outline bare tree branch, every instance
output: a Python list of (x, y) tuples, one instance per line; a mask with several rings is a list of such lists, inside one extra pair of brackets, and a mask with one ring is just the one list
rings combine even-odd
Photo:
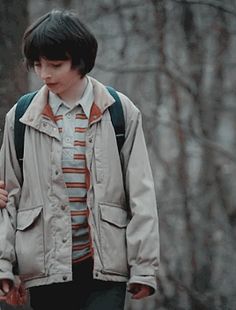
[(197, 135), (197, 134), (192, 132), (194, 138), (200, 143), (206, 147), (210, 148), (215, 151), (222, 155), (229, 160), (235, 163), (236, 165), (236, 157), (234, 154), (227, 150), (223, 147), (217, 143), (202, 136)]
[(107, 72), (113, 72), (117, 74), (127, 74), (148, 73), (161, 72), (166, 75), (169, 79), (173, 79), (174, 80), (185, 90), (192, 96), (195, 96), (197, 91), (193, 85), (191, 85), (180, 77), (180, 76), (175, 75), (171, 70), (167, 68), (163, 68), (162, 66), (149, 65), (143, 66), (145, 65), (139, 66), (133, 66), (127, 67), (129, 66), (123, 67), (118, 65), (118, 66), (113, 67), (101, 64), (102, 63), (96, 63), (96, 68), (102, 71)]
[(215, 9), (220, 10), (224, 12), (232, 15), (236, 17), (236, 11), (231, 8), (226, 6), (221, 3), (213, 1), (207, 1), (197, 0), (199, 1), (191, 0), (173, 0), (174, 2), (179, 3), (195, 5), (204, 5), (209, 6)]
[(97, 63), (96, 66), (99, 70), (106, 72), (113, 72), (118, 74), (133, 73), (148, 73), (155, 72), (160, 69), (159, 68), (158, 66), (142, 66), (126, 67), (128, 66), (124, 67), (118, 65), (114, 67), (101, 64), (102, 63)]
[(208, 310), (209, 309), (208, 304), (209, 306), (209, 301), (213, 294), (211, 293), (212, 294), (207, 293), (201, 294), (181, 281), (174, 275), (170, 272), (167, 272), (166, 276), (170, 281), (174, 283), (174, 285), (180, 289), (185, 290), (188, 295), (195, 301), (199, 308), (200, 309), (204, 310)]
[[(189, 135), (201, 144), (212, 149), (217, 152), (222, 156), (223, 156), (232, 162), (236, 164), (236, 157), (233, 153), (229, 151), (219, 144), (209, 139), (208, 139), (201, 135), (197, 134), (195, 130), (189, 126), (187, 126), (182, 123), (179, 124), (186, 135)], [(166, 127), (175, 129), (176, 125), (176, 120), (172, 119), (168, 121), (163, 121), (160, 116), (157, 115), (158, 120), (158, 124)]]
[(102, 16), (111, 14), (115, 13), (116, 15), (117, 11), (124, 10), (134, 10), (135, 8), (139, 8), (144, 6), (146, 5), (145, 2), (139, 1), (140, 2), (135, 1), (131, 2), (130, 0), (128, 3), (116, 3), (116, 5), (106, 4), (101, 4), (99, 8), (102, 14)]

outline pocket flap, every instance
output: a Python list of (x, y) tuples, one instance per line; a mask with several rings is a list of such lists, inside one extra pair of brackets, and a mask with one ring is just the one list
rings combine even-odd
[(101, 219), (114, 225), (123, 228), (121, 227), (126, 227), (128, 222), (127, 211), (121, 208), (122, 207), (117, 207), (113, 205), (110, 205), (100, 204)]
[(17, 229), (20, 230), (24, 230), (32, 224), (37, 218), (41, 212), (42, 210), (42, 206), (32, 209), (24, 210), (18, 212), (17, 219)]

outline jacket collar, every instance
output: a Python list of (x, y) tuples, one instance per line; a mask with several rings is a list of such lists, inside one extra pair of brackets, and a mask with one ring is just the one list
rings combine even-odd
[[(20, 120), (23, 123), (27, 125), (35, 128), (39, 130), (42, 128), (48, 127), (42, 124), (46, 122), (50, 122), (52, 127), (57, 127), (52, 110), (49, 104), (48, 100), (49, 96), (49, 92), (48, 88), (44, 85), (38, 92), (33, 99), (32, 102), (27, 110)], [(89, 125), (99, 120), (104, 112), (109, 106), (113, 104), (115, 100), (109, 93), (104, 85), (93, 78), (88, 76), (88, 78), (91, 83), (93, 87), (94, 98), (94, 102), (91, 108), (89, 120)], [(55, 132), (56, 132), (54, 128), (50, 128)]]
[(91, 77), (88, 78), (92, 81), (94, 96), (94, 101), (93, 106), (92, 106), (89, 120), (89, 124), (91, 124), (98, 121), (101, 117), (105, 110), (115, 102), (114, 98), (112, 97), (104, 85), (95, 79)]

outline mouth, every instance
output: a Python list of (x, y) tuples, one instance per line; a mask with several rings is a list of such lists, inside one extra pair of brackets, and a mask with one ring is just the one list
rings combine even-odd
[(56, 83), (46, 83), (47, 87), (51, 88), (56, 86), (58, 84)]

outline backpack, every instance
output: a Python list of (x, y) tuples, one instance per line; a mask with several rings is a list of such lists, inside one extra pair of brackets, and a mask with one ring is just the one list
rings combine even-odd
[[(16, 107), (15, 113), (14, 134), (14, 140), (16, 153), (19, 164), (22, 172), (23, 164), (24, 142), (25, 125), (18, 120), (23, 116), (23, 115), (27, 109), (31, 102), (34, 96), (36, 95), (37, 91), (31, 92), (24, 95), (18, 100)], [(116, 137), (117, 145), (119, 154), (124, 143), (125, 137), (125, 125), (124, 114), (120, 98), (115, 89), (109, 86), (106, 87), (106, 88), (115, 100), (114, 104), (113, 104), (108, 108), (110, 113), (111, 119), (114, 129)]]

